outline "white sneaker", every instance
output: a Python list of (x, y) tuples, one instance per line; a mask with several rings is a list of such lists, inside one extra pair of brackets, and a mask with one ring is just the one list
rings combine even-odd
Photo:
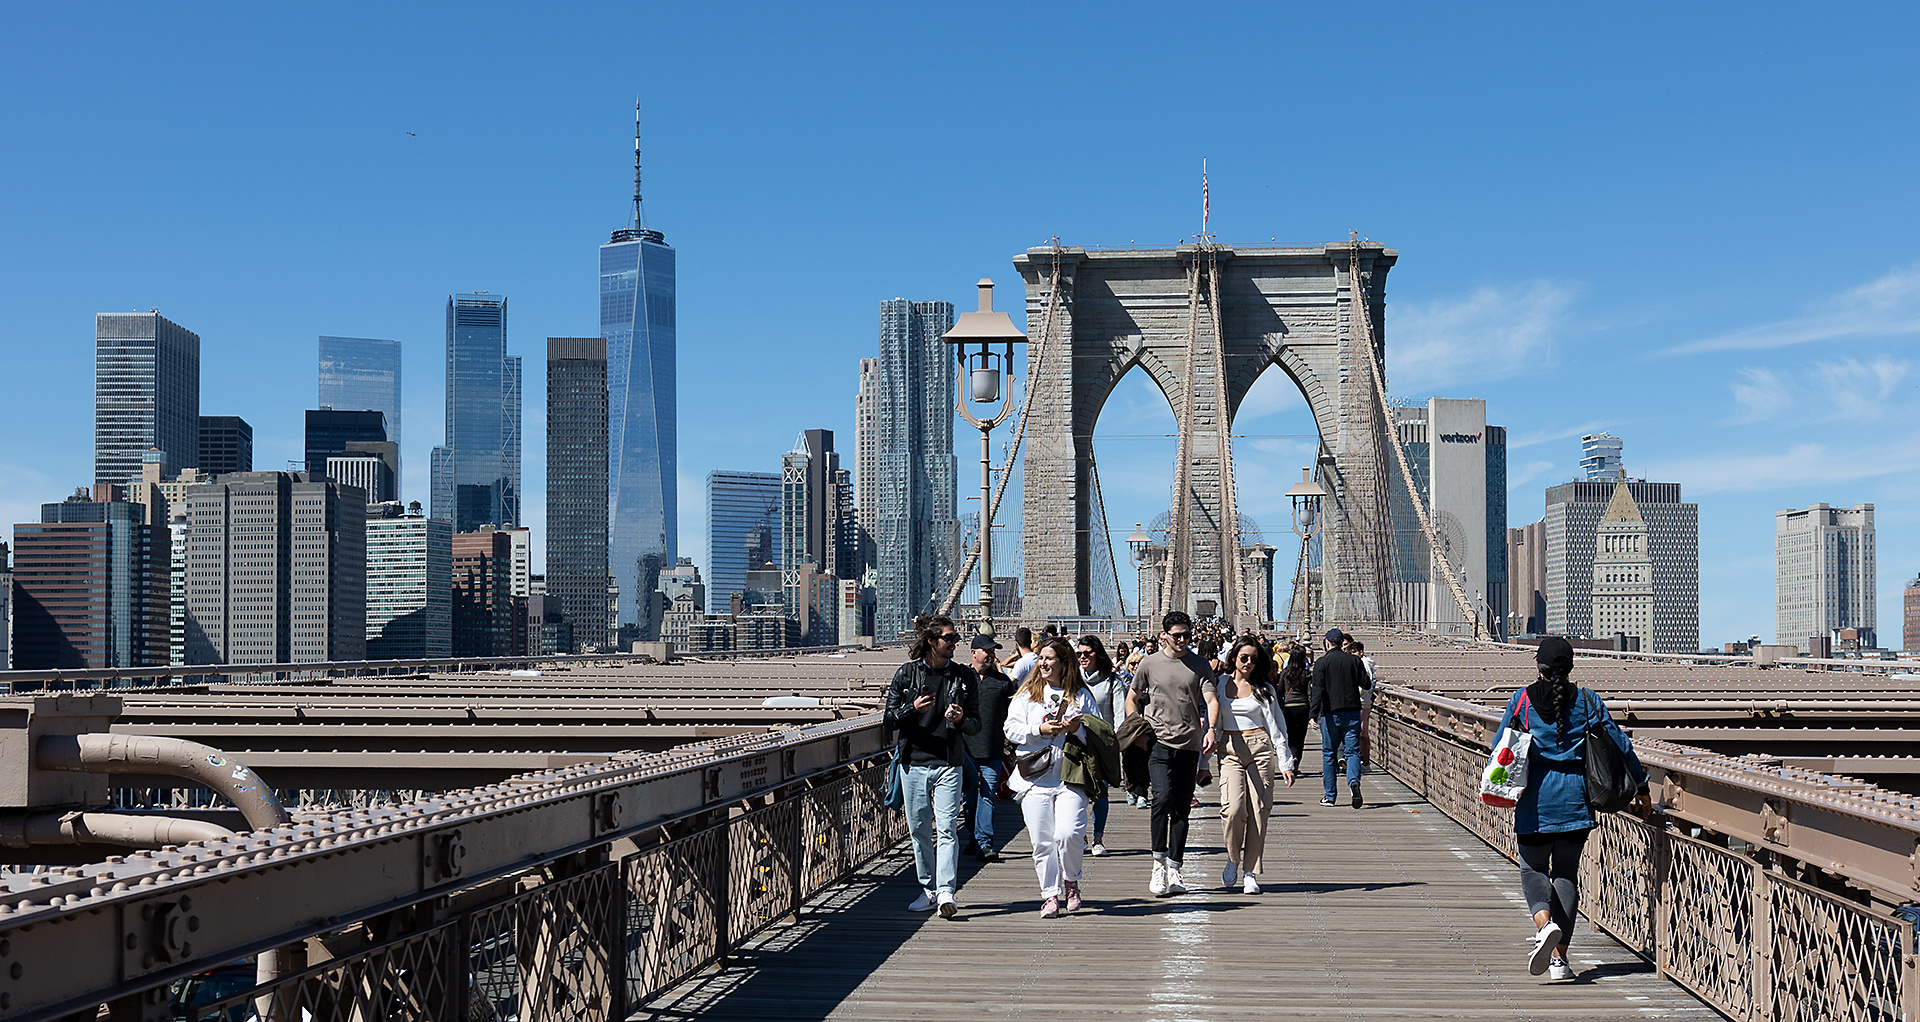
[(1104, 857), (1110, 855), (1105, 845), (1099, 841), (1095, 841), (1089, 850), (1089, 854), (1096, 857)]
[(1229, 889), (1239, 882), (1239, 872), (1236, 864), (1230, 861), (1222, 869), (1222, 886)]
[(1153, 864), (1149, 885), (1149, 892), (1156, 897), (1168, 894), (1167, 869), (1164, 861), (1156, 859)]
[(1261, 888), (1256, 878), (1255, 874), (1248, 873), (1243, 875), (1242, 882), (1242, 893), (1246, 895), (1257, 895), (1261, 893)]
[(943, 918), (952, 919), (957, 913), (957, 901), (952, 893), (947, 891), (940, 891), (937, 897), (937, 904), (939, 913)]
[(932, 891), (923, 891), (906, 909), (911, 912), (930, 912), (936, 907), (936, 893)]
[(1560, 927), (1556, 923), (1550, 922), (1537, 930), (1533, 940), (1533, 946), (1529, 951), (1528, 964), (1530, 974), (1538, 976), (1546, 973), (1551, 959), (1557, 951), (1562, 935)]
[(1183, 895), (1189, 892), (1182, 881), (1180, 868), (1169, 861), (1166, 870), (1166, 894), (1171, 895)]
[(1567, 960), (1556, 954), (1551, 960), (1548, 971), (1549, 978), (1555, 980), (1569, 980), (1574, 978), (1575, 973), (1573, 968)]

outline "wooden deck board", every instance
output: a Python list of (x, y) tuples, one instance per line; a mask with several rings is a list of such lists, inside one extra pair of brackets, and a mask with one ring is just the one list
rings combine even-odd
[(1222, 839), (1215, 803), (1195, 808), (1187, 859), (1188, 896), (1162, 899), (1148, 895), (1148, 812), (1115, 803), (1107, 835), (1112, 857), (1086, 859), (1086, 909), (1052, 921), (1038, 918), (1038, 888), (1016, 806), (1004, 802), (996, 819), (1007, 857), (999, 864), (962, 863), (961, 916), (951, 921), (903, 911), (916, 892), (910, 849), (904, 846), (857, 879), (821, 896), (795, 925), (775, 928), (727, 965), (681, 985), (649, 1005), (639, 1018), (847, 1020), (968, 1019), (1129, 1019), (1195, 1022), (1288, 1018), (1597, 1020), (1719, 1017), (1613, 940), (1579, 923), (1572, 950), (1579, 977), (1559, 983), (1526, 974), (1524, 941), (1531, 933), (1514, 866), (1388, 776), (1375, 773), (1362, 782), (1370, 803), (1362, 810), (1320, 807), (1317, 774), (1278, 794), (1261, 896), (1221, 889)]

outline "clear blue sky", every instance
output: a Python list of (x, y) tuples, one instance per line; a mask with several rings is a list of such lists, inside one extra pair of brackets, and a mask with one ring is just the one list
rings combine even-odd
[[(17, 523), (91, 477), (92, 314), (155, 307), (203, 337), (203, 413), (242, 415), (255, 425), (257, 467), (298, 459), (318, 334), (394, 337), (406, 344), (407, 495), (424, 500), (427, 450), (440, 440), (445, 298), (482, 288), (510, 296), (510, 349), (539, 367), (546, 336), (595, 333), (594, 249), (627, 215), (632, 99), (645, 102), (648, 218), (680, 251), (681, 550), (704, 561), (704, 474), (713, 467), (771, 470), (802, 428), (836, 428), (849, 450), (857, 358), (874, 350), (877, 302), (895, 296), (969, 303), (978, 276), (1015, 284), (1009, 257), (1056, 234), (1067, 244), (1173, 243), (1197, 230), (1199, 161), (1210, 161), (1215, 232), (1225, 241), (1336, 241), (1355, 228), (1401, 252), (1389, 282), (1389, 383), (1398, 397), (1482, 397), (1511, 435), (1511, 525), (1538, 519), (1544, 486), (1573, 476), (1582, 431), (1621, 434), (1630, 473), (1680, 483), (1701, 508), (1703, 642), (1772, 634), (1772, 511), (1817, 502), (1878, 505), (1881, 635), (1899, 642), (1899, 590), (1918, 568), (1914, 349), (1920, 318), (1915, 66), (1920, 15), (1906, 5), (1552, 5), (1216, 6), (1183, 15), (1155, 6), (686, 5), (282, 7), (275, 5), (15, 5), (1, 43), (0, 340), (9, 388), (0, 414), (0, 514)], [(1130, 378), (1100, 428), (1110, 518), (1117, 529), (1165, 508), (1172, 447), (1124, 438), (1172, 427), (1164, 402)], [(1273, 539), (1311, 427), (1302, 402), (1272, 373), (1240, 424), (1243, 499)], [(526, 472), (531, 524), (542, 524), (543, 374), (530, 370)]]

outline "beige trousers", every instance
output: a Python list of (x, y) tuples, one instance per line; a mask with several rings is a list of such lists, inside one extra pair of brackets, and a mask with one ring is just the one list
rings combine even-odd
[(1245, 873), (1260, 874), (1273, 794), (1278, 755), (1271, 738), (1263, 729), (1247, 732), (1226, 732), (1220, 763), (1222, 790), (1221, 812), (1227, 857)]

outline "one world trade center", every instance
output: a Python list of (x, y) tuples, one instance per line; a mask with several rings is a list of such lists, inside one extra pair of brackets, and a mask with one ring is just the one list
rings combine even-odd
[(646, 227), (642, 211), (639, 124), (636, 105), (635, 174), (631, 222), (599, 249), (600, 330), (607, 343), (610, 566), (619, 591), (619, 623), (637, 626), (637, 639), (657, 638), (661, 614), (652, 598), (662, 569), (677, 563), (676, 253), (660, 232)]

